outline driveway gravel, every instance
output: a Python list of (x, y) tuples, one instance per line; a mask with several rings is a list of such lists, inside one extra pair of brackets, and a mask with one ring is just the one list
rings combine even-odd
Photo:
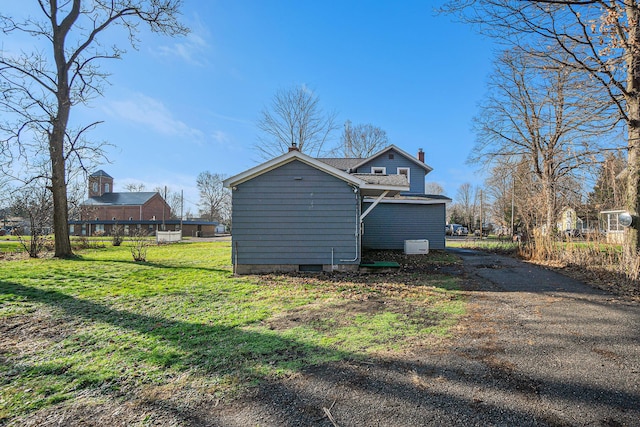
[(469, 310), (452, 339), (427, 345), (399, 358), (335, 363), (312, 367), (292, 378), (262, 384), (240, 399), (194, 413), (196, 424), (226, 426), (426, 426), (431, 425), (470, 426), (640, 426), (640, 305), (593, 288), (549, 270), (508, 257), (462, 249), (451, 250), (463, 259), (462, 272), (470, 301)]

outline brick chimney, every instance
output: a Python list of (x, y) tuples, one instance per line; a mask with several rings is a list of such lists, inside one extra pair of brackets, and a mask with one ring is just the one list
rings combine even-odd
[(299, 151), (299, 148), (297, 147), (297, 143), (293, 142), (292, 143), (288, 150), (289, 152), (294, 151)]
[(422, 148), (419, 148), (417, 157), (420, 162), (424, 163), (425, 159), (424, 156), (424, 152)]

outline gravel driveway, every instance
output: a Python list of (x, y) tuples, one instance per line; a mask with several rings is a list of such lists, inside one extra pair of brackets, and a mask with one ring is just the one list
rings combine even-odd
[(398, 359), (376, 359), (369, 362), (344, 362), (312, 367), (295, 377), (264, 384), (254, 389), (252, 394), (194, 415), (194, 424), (226, 426), (428, 426), (640, 426), (640, 305), (594, 289), (554, 272), (507, 257), (459, 249), (453, 251), (463, 259), (465, 280), (471, 299), (469, 312), (456, 332), (456, 338), (419, 349)]

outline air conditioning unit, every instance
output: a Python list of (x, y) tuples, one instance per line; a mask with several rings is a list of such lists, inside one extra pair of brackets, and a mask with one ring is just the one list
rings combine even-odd
[(418, 240), (404, 240), (404, 254), (428, 254), (429, 250), (429, 241), (425, 239)]

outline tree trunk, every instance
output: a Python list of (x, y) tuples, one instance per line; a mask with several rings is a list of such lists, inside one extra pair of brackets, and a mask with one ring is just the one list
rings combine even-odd
[(550, 236), (555, 228), (554, 226), (556, 221), (555, 214), (555, 186), (552, 185), (548, 176), (542, 176), (543, 188), (543, 194), (545, 206), (544, 209), (546, 232), (547, 235)]
[[(638, 255), (638, 248), (640, 248), (640, 236), (638, 220), (638, 216), (640, 212), (640, 154), (638, 151), (638, 144), (640, 140), (640, 128), (638, 119), (635, 119), (636, 125), (632, 126), (634, 120), (630, 120), (628, 135), (629, 140), (628, 144), (627, 181), (627, 209), (635, 218), (633, 225), (626, 230), (625, 243), (625, 255), (628, 257), (634, 257)], [(638, 111), (640, 111), (640, 100), (636, 99), (634, 107), (629, 106), (629, 110), (636, 110), (635, 117), (638, 117)]]
[(53, 130), (49, 137), (49, 147), (51, 163), (51, 188), (53, 199), (53, 220), (55, 248), (55, 257), (66, 258), (73, 256), (68, 229), (68, 209), (65, 162), (64, 155), (64, 137), (70, 109), (70, 102), (62, 100), (59, 104), (58, 111), (58, 116), (54, 121), (53, 126)]
[(63, 148), (63, 134), (58, 136), (54, 125), (54, 131), (50, 138), (49, 146), (52, 164), (51, 189), (53, 197), (53, 219), (55, 242), (55, 257), (65, 258), (73, 256), (68, 229), (68, 210), (66, 184), (66, 178)]
[(626, 204), (629, 211), (636, 219), (633, 225), (626, 230), (625, 237), (625, 254), (627, 262), (638, 255), (638, 249), (640, 245), (640, 235), (637, 217), (640, 213), (640, 154), (638, 150), (640, 142), (640, 53), (637, 48), (640, 42), (640, 25), (638, 21), (639, 15), (635, 1), (628, 3), (626, 8), (627, 18), (629, 25), (629, 46), (625, 54), (625, 60), (627, 64), (627, 94), (626, 92), (628, 134), (627, 191), (627, 199)]
[(52, 118), (52, 130), (49, 136), (49, 148), (51, 164), (51, 188), (53, 199), (53, 216), (56, 257), (65, 258), (73, 256), (68, 229), (68, 210), (66, 172), (66, 162), (64, 150), (65, 135), (70, 115), (71, 105), (68, 71), (68, 66), (65, 55), (65, 39), (71, 25), (77, 18), (80, 8), (80, 1), (74, 0), (73, 7), (70, 13), (63, 21), (61, 25), (57, 25), (55, 11), (52, 6), (53, 38), (53, 50), (57, 71), (57, 115)]

